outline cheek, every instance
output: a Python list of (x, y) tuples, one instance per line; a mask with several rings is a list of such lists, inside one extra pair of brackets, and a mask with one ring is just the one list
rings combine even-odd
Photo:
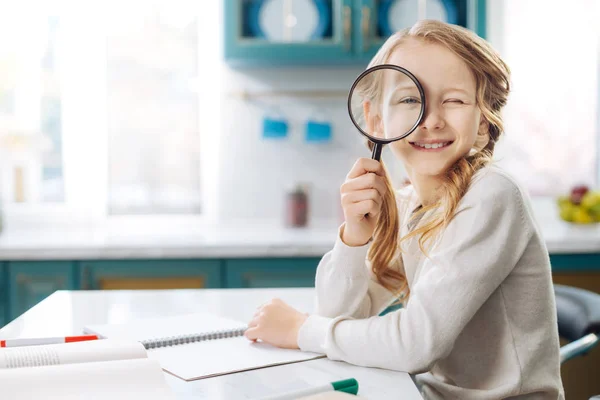
[(418, 118), (418, 110), (409, 109), (411, 110), (394, 109), (394, 111), (384, 115), (384, 131), (387, 138), (392, 138), (401, 136), (412, 129)]
[(396, 158), (400, 159), (403, 162), (407, 162), (409, 155), (415, 154), (413, 148), (408, 142), (408, 137), (407, 139), (403, 139), (389, 144), (390, 149)]
[(480, 117), (480, 113), (478, 109), (474, 110), (464, 108), (466, 109), (457, 109), (447, 113), (446, 120), (447, 127), (456, 134), (461, 146), (470, 147), (475, 143), (479, 129)]

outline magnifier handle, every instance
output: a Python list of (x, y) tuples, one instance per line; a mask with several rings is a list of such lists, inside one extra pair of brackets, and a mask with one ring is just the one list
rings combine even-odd
[[(382, 149), (382, 145), (378, 143), (374, 143), (373, 149), (372, 152), (372, 159), (377, 160), (375, 161), (380, 161)], [(366, 217), (369, 215), (367, 214), (364, 216)]]
[(372, 159), (377, 160), (375, 161), (380, 161), (382, 149), (382, 145), (377, 143), (374, 143), (374, 145), (372, 153)]

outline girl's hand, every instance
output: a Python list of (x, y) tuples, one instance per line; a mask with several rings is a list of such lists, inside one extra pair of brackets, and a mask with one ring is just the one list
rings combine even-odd
[(253, 341), (260, 340), (280, 348), (298, 349), (298, 333), (302, 325), (308, 316), (296, 310), (279, 299), (274, 299), (269, 302), (259, 307), (252, 320), (251, 320), (245, 333), (245, 337)]
[(375, 160), (367, 158), (360, 158), (353, 166), (340, 190), (342, 207), (344, 212), (345, 222), (341, 238), (343, 242), (349, 246), (362, 246), (370, 240), (374, 232), (382, 203), (382, 197), (387, 189), (385, 183), (385, 174), (381, 163)]

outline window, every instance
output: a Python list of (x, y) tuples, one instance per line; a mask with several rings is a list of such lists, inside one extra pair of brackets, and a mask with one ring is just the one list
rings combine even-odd
[(59, 18), (48, 15), (26, 15), (25, 10), (9, 9), (2, 12), (0, 19), (0, 162), (3, 201), (10, 203), (64, 202), (63, 158), (62, 154), (61, 87), (56, 61), (57, 37)]
[(87, 215), (97, 216), (135, 214), (198, 214), (205, 211), (201, 182), (199, 113), (202, 106), (197, 85), (198, 67), (199, 5), (189, 0), (114, 1), (106, 2), (64, 3), (54, 0), (33, 11), (15, 5), (9, 12), (3, 11), (0, 17), (0, 147), (1, 194), (7, 206), (16, 203), (25, 214), (45, 203), (54, 203), (69, 211), (78, 210)]
[(504, 112), (505, 136), (499, 144), (496, 158), (502, 166), (520, 178), (532, 195), (554, 195), (565, 193), (576, 183), (598, 184), (598, 136), (600, 132), (598, 125), (599, 99), (599, 56), (598, 30), (599, 4), (593, 0), (574, 0), (567, 3), (538, 1), (496, 0), (488, 2), (488, 36), (491, 43), (501, 54), (512, 70), (512, 92)]
[(198, 27), (193, 8), (180, 3), (163, 2), (163, 8), (149, 7), (145, 1), (142, 7), (120, 15), (119, 22), (108, 25), (107, 52), (108, 179), (108, 208), (110, 214), (198, 213), (201, 209), (198, 104), (198, 97), (193, 88), (193, 82), (198, 73)]

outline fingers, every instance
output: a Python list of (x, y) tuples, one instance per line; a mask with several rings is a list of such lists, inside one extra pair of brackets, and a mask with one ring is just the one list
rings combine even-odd
[(271, 307), (275, 305), (282, 304), (283, 302), (280, 298), (275, 298), (271, 300), (260, 305), (256, 310), (251, 321), (248, 323), (248, 327), (253, 328), (258, 327), (260, 319), (264, 318), (265, 314)]
[(264, 317), (267, 312), (274, 306), (285, 304), (280, 298), (275, 298), (259, 306), (256, 310), (251, 321), (249, 322), (248, 326), (250, 327), (257, 326), (260, 319)]
[(270, 308), (275, 305), (284, 304), (284, 303), (281, 299), (277, 298), (272, 298), (272, 299), (262, 304), (258, 307), (257, 306), (256, 313), (257, 313), (262, 310)]
[(380, 214), (383, 198), (383, 194), (387, 189), (382, 178), (373, 173), (369, 173), (360, 177), (351, 180), (343, 184), (341, 188), (341, 202), (345, 215), (362, 216), (368, 214), (372, 216), (376, 216)]
[(352, 204), (370, 200), (376, 203), (379, 208), (382, 202), (382, 198), (379, 193), (376, 189), (366, 189), (343, 194), (342, 197), (342, 205), (345, 207), (352, 205)]
[(270, 302), (265, 302), (263, 303), (256, 308), (257, 312), (258, 311), (264, 307), (265, 305), (269, 303)]
[(256, 313), (254, 317), (252, 319), (248, 324), (248, 327), (258, 326), (259, 321), (263, 316), (264, 314), (261, 312), (257, 313)]
[(372, 200), (367, 200), (352, 204), (346, 208), (348, 214), (354, 216), (360, 216), (361, 218), (367, 214), (374, 217), (378, 216), (381, 212), (381, 208), (379, 204)]
[[(369, 185), (364, 185), (360, 183), (354, 184), (345, 186), (344, 187), (345, 183), (340, 190), (341, 194), (342, 204), (358, 203), (359, 201), (368, 199), (375, 200), (380, 203), (386, 189), (380, 187), (379, 183), (375, 184), (376, 187), (372, 187)], [(356, 186), (358, 188), (352, 189), (348, 189)], [(365, 174), (364, 178), (368, 178)], [(363, 177), (355, 179), (362, 179)], [(361, 186), (360, 188), (357, 186)]]
[(385, 179), (373, 173), (368, 173), (359, 177), (348, 180), (341, 185), (340, 192), (343, 196), (343, 194), (366, 189), (376, 189), (380, 196), (382, 196), (386, 193), (387, 189)]
[(259, 338), (259, 321), (262, 317), (263, 315), (262, 311), (259, 311), (250, 322), (249, 321), (248, 327), (244, 333), (244, 335), (248, 340), (255, 341)]
[(354, 165), (348, 174), (347, 178), (350, 179), (355, 178), (370, 172), (382, 177), (385, 175), (382, 164), (378, 161), (372, 159), (366, 158), (359, 158)]
[(244, 336), (249, 340), (253, 341), (257, 341), (259, 338), (260, 328), (258, 327), (253, 327), (248, 329), (244, 332)]
[(255, 317), (264, 310), (265, 306), (266, 306), (274, 301), (272, 300), (265, 302), (261, 304), (261, 305), (257, 307), (255, 312), (253, 316), (253, 318)]

